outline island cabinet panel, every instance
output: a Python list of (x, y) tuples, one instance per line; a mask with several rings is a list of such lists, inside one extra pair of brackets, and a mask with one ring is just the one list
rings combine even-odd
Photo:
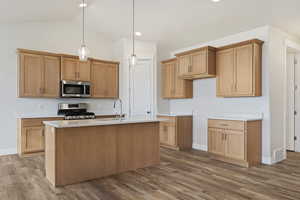
[(176, 55), (178, 59), (179, 69), (178, 68), (179, 74), (178, 72), (179, 77), (184, 78), (182, 79), (193, 80), (198, 79), (215, 77), (216, 75), (216, 48), (209, 46), (201, 48), (200, 48), (177, 54)]
[(60, 186), (77, 183), (123, 172), (140, 168), (156, 165), (160, 163), (159, 134), (159, 122), (127, 124), (87, 127), (69, 128), (54, 128), (46, 125), (46, 153), (45, 151), (46, 176), (51, 183), (56, 186)]
[(160, 130), (159, 128), (160, 136), (160, 146), (176, 150), (187, 150), (192, 148), (192, 132), (193, 120), (192, 116), (164, 116), (158, 115), (159, 118), (163, 118), (163, 119), (167, 120), (165, 121), (160, 122)]
[(78, 58), (74, 58), (74, 56), (71, 57), (63, 56), (61, 60), (61, 78), (62, 80), (77, 81), (91, 81), (91, 64), (89, 60), (84, 62), (79, 60)]
[(184, 80), (179, 76), (180, 72), (181, 74), (177, 59), (170, 59), (172, 60), (163, 61), (161, 66), (162, 74), (162, 82), (163, 86), (162, 91), (162, 97), (166, 99), (179, 99), (192, 98), (193, 96), (193, 85), (192, 81), (188, 80)]
[(57, 170), (56, 179), (58, 185), (62, 185), (80, 182), (84, 180), (90, 180), (99, 177), (110, 175), (116, 172), (116, 127), (108, 126), (103, 126), (100, 131), (97, 127), (74, 128), (64, 129), (57, 129), (57, 132), (52, 134), (56, 136), (55, 141)]
[(241, 121), (221, 120), (210, 119), (208, 122), (208, 151), (211, 153), (213, 158), (223, 161), (247, 167), (255, 166), (261, 164), (261, 120), (255, 121)]
[(104, 62), (98, 61), (92, 61), (92, 66), (91, 70), (92, 74), (92, 97), (95, 98), (108, 98), (115, 99), (119, 97), (119, 64), (115, 63)]
[(262, 46), (263, 42), (259, 40), (251, 40), (248, 41), (219, 48), (217, 52), (217, 96), (222, 97), (240, 97), (261, 96), (261, 68)]
[(60, 59), (58, 56), (54, 56), (39, 54), (19, 52), (19, 58), (20, 56), (19, 65), (19, 97), (33, 97), (37, 98), (39, 97), (43, 98), (47, 97), (51, 98), (51, 97), (55, 98), (59, 97), (59, 91), (60, 69)]

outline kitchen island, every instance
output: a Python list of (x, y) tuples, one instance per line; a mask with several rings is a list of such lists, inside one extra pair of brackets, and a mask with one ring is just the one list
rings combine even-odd
[(159, 123), (163, 119), (138, 117), (139, 118), (121, 119), (106, 119), (59, 121), (47, 121), (43, 123), (46, 125), (45, 134), (45, 156), (46, 178), (55, 186), (62, 186), (99, 178), (136, 169), (158, 165), (160, 162)]

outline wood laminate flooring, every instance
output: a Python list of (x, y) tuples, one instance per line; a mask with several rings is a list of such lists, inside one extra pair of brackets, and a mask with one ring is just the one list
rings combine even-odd
[(53, 188), (44, 177), (44, 156), (38, 156), (27, 158), (20, 158), (16, 155), (0, 157), (0, 200), (79, 200), (116, 200), (120, 199), (129, 200), (151, 200), (155, 199), (170, 200), (176, 199), (185, 200), (199, 200), (203, 199), (212, 200), (218, 199), (223, 200), (248, 200), (252, 199), (273, 200), (300, 200), (300, 153), (288, 153), (288, 159), (281, 163), (271, 166), (262, 166), (249, 169), (239, 167), (210, 159), (207, 153), (199, 151), (179, 152), (165, 149), (161, 149), (161, 163), (159, 166), (142, 169), (88, 182), (68, 186), (61, 188)]

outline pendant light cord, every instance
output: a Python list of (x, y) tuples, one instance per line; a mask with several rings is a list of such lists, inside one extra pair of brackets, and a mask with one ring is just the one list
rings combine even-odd
[(82, 38), (83, 36), (82, 41), (82, 45), (85, 45), (85, 7), (86, 3), (85, 5), (85, 0), (82, 0), (83, 10), (82, 21), (83, 19), (82, 24)]
[(133, 36), (132, 34), (133, 42), (133, 55), (135, 55), (135, 0), (133, 0), (133, 34), (132, 32)]

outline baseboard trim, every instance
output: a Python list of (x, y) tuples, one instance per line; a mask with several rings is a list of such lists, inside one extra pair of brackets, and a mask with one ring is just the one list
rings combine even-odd
[(204, 151), (208, 151), (208, 147), (206, 145), (202, 145), (194, 143), (193, 142), (192, 148), (198, 150)]
[(9, 148), (7, 149), (0, 149), (0, 156), (9, 155), (17, 154), (17, 150), (14, 148)]
[(262, 159), (262, 163), (267, 165), (271, 165), (274, 164), (271, 157), (264, 157), (263, 155)]

